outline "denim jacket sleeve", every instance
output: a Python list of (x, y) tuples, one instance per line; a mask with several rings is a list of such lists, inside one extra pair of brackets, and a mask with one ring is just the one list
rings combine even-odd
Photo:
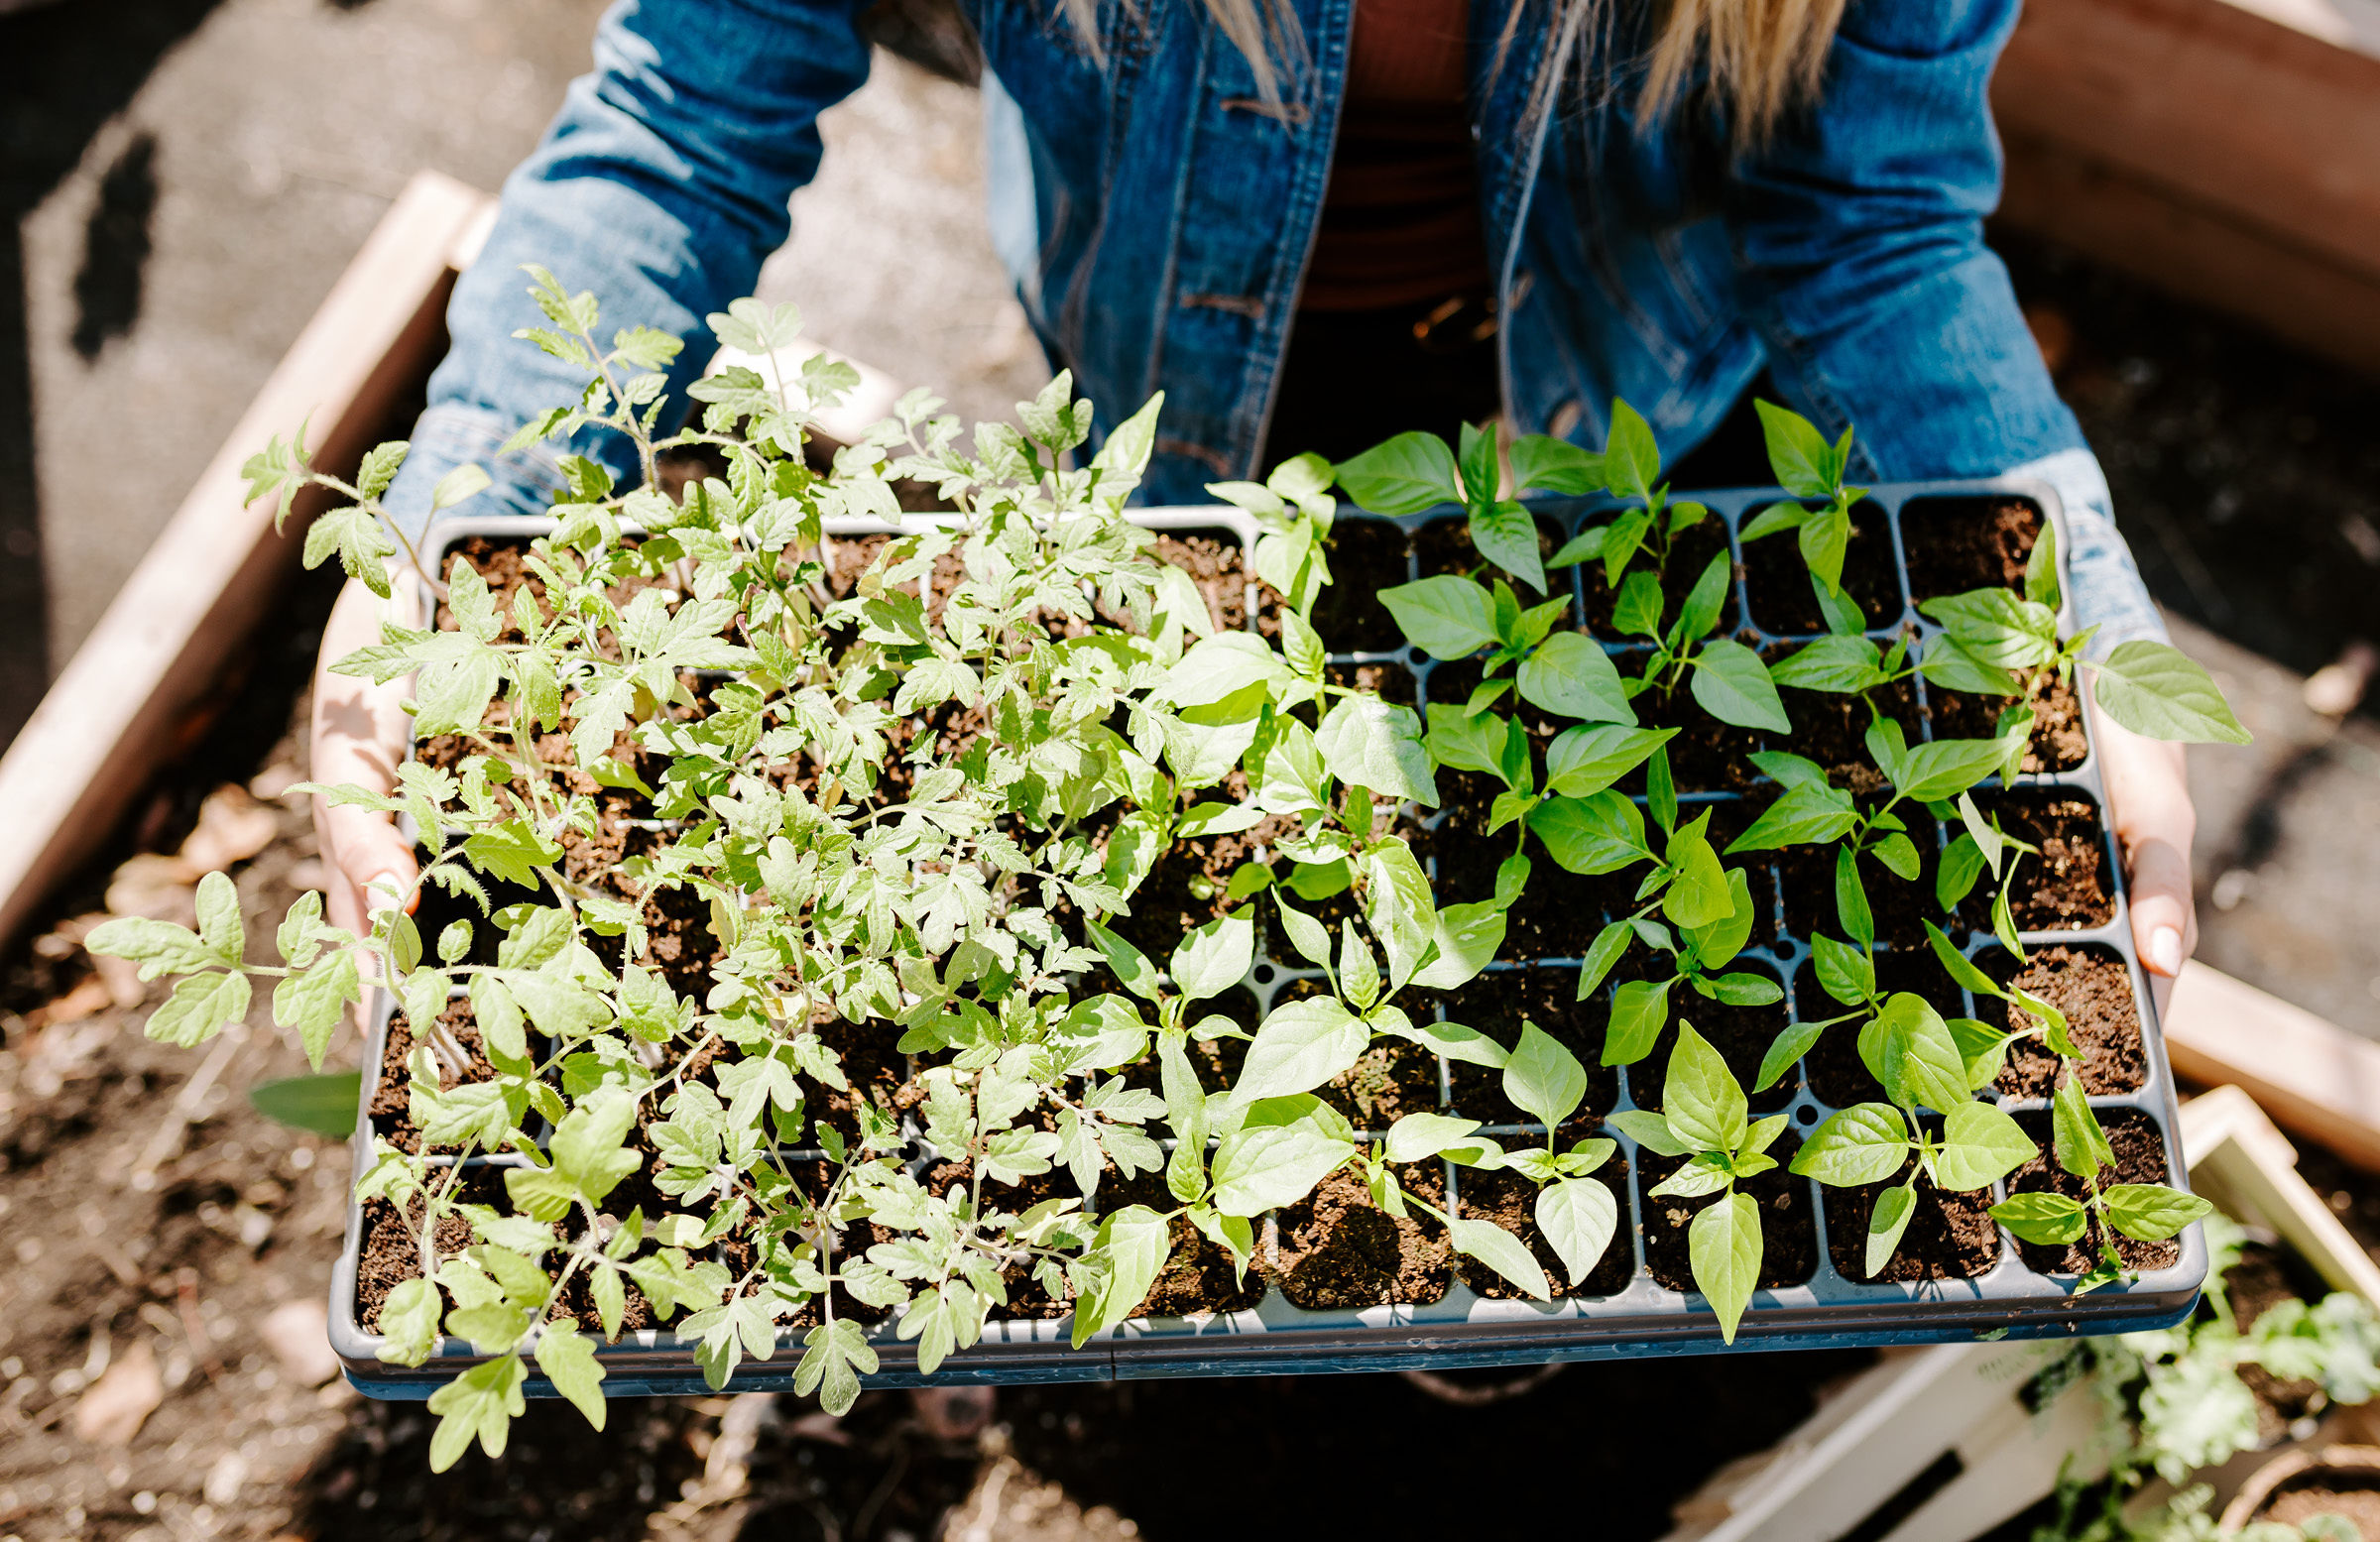
[(384, 502), (412, 537), (427, 529), (430, 487), (452, 466), (477, 460), (493, 474), (496, 485), (461, 507), (476, 512), (538, 512), (560, 486), (559, 453), (587, 453), (625, 481), (639, 470), (625, 437), (586, 430), (565, 447), (550, 442), (497, 461), (494, 452), (531, 415), (574, 399), (584, 378), (512, 334), (540, 322), (520, 268), (542, 263), (572, 292), (593, 291), (604, 306), (599, 337), (636, 322), (687, 338), (669, 386), (675, 400), (707, 360), (706, 315), (751, 291), (763, 262), (787, 236), (789, 194), (814, 176), (821, 154), (816, 115), (865, 81), (870, 54), (856, 27), (857, 0), (617, 0), (596, 31), (593, 71), (573, 82), (541, 144), (507, 180), (500, 213), (480, 257), (458, 281), (448, 311), (451, 350), (434, 375), (407, 462)]
[(2100, 625), (2093, 651), (2165, 632), (2112, 519), (2105, 480), (2071, 412), (2058, 397), (1999, 259), (1983, 244), (1982, 221), (1999, 199), (2001, 160), (1986, 97), (1991, 70), (2017, 18), (2018, 0), (1851, 0), (1832, 54), (1823, 101), (1737, 168), (1729, 182), (1728, 216), (1743, 313), (1761, 334), (1773, 380), (1795, 408), (1835, 434), (1856, 423), (1860, 458), (1854, 473), (1879, 480), (2031, 475), (2053, 484), (2069, 516), (2068, 562), (2079, 626)]

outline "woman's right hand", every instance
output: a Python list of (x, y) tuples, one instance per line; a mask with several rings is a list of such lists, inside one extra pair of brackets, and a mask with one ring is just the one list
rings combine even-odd
[[(345, 586), (325, 627), (312, 687), (310, 778), (320, 784), (351, 783), (382, 794), (394, 790), (397, 768), (406, 757), (410, 722), (402, 707), (410, 688), (410, 675), (379, 686), (366, 679), (333, 673), (330, 666), (356, 649), (379, 642), (383, 603), (364, 584), (351, 579)], [(313, 804), (318, 851), (326, 872), (328, 920), (364, 939), (370, 935), (372, 914), (410, 896), (418, 871), (411, 844), (399, 832), (394, 815), (367, 808), (335, 804), (316, 794)], [(411, 587), (399, 582), (397, 605), (404, 606)]]

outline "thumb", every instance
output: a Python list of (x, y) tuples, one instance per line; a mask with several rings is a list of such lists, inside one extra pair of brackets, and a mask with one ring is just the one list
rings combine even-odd
[(2151, 974), (2169, 980), (2178, 976), (2197, 943), (2190, 865), (2187, 857), (2172, 841), (2153, 837), (2135, 842), (2130, 849), (2131, 923), (2134, 942), (2142, 963)]

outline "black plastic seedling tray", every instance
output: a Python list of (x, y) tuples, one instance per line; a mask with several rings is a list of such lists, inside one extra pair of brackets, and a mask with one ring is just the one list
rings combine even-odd
[[(1438, 1300), (1338, 1311), (1302, 1310), (1271, 1283), (1254, 1307), (1201, 1317), (1135, 1319), (1074, 1350), (1069, 1319), (993, 1320), (979, 1346), (951, 1355), (931, 1378), (916, 1373), (913, 1350), (883, 1323), (871, 1332), (883, 1368), (869, 1382), (882, 1386), (1449, 1367), (1720, 1352), (1717, 1321), (1698, 1294), (1665, 1288), (1646, 1267), (1644, 1224), (1649, 1182), (1634, 1142), (1610, 1127), (1629, 1173), (1613, 1247), (1629, 1249), (1627, 1280), (1607, 1294), (1540, 1302), (1482, 1297), (1456, 1271)], [(1995, 1263), (1977, 1277), (1874, 1284), (1847, 1278), (1833, 1263), (1823, 1190), (1795, 1177), (1816, 1264), (1805, 1282), (1757, 1290), (1731, 1347), (1737, 1351), (1837, 1348), (2115, 1333), (2173, 1325), (2193, 1309), (2208, 1263), (2199, 1227), (2176, 1239), (2176, 1261), (2080, 1295), (2071, 1276), (2036, 1272), (2003, 1231)], [(2085, 947), (2120, 956), (2139, 1017), (2143, 1070), (2136, 1089), (2090, 1100), (2104, 1121), (2127, 1110), (2152, 1124), (2166, 1163), (2161, 1180), (2185, 1188), (2174, 1084), (2145, 977), (2131, 942), (2121, 866), (2104, 819), (2104, 791), (2095, 752), (2070, 771), (2021, 777), (2018, 785), (2082, 796), (2100, 808), (2101, 863), (2115, 890), (2111, 917), (2095, 928), (2021, 933), (2024, 943)], [(355, 1289), (364, 1212), (352, 1203), (331, 1292), (331, 1337), (351, 1382), (374, 1397), (420, 1398), (479, 1357), (452, 1340), (419, 1368), (379, 1362), (381, 1340), (358, 1322)], [(1903, 511), (1926, 500), (2027, 499), (2063, 536), (2063, 513), (2052, 489), (2027, 480), (1989, 480), (1876, 487), (1862, 509), (1886, 515), (1899, 607), (1873, 620), (1870, 635), (1885, 642), (1907, 626), (1932, 633), (1909, 597)], [(692, 1345), (667, 1329), (632, 1333), (600, 1351), (611, 1394), (704, 1391)], [(1759, 649), (1812, 635), (1764, 628), (1736, 533), (1745, 517), (1783, 496), (1771, 489), (1699, 495), (1721, 520), (1736, 563), (1732, 635)], [(1811, 947), (1791, 930), (1780, 883), (1760, 887), (1771, 913), (1736, 968), (1766, 968), (1784, 981), (1787, 1005), (1808, 999)], [(1401, 672), (1424, 707), (1441, 671), (1468, 669), (1402, 649), (1333, 654), (1339, 666), (1368, 666), (1375, 684)], [(1254, 542), (1254, 524), (1237, 508), (1147, 510), (1133, 517), (1150, 528)], [(1344, 511), (1334, 544), (1344, 549), (1357, 523), (1398, 530), (1405, 579), (1426, 575), (1412, 537), (1459, 513), (1447, 510), (1391, 521)], [(1755, 1107), (1790, 1112), (1792, 1130), (1805, 1135), (1835, 1110), (1818, 1096), (1804, 1065)], [(1321, 972), (1258, 955), (1246, 984), (1262, 1008)], [(365, 1056), (366, 1078), (355, 1142), (359, 1174), (371, 1150), (370, 1109), (390, 1008), (384, 999)], [(546, 520), (506, 516), (441, 526), (445, 546), (472, 535), (523, 537), (546, 532)], [(1617, 1071), (1614, 1111), (1656, 1095), (1665, 1055)], [(1532, 507), (1566, 537), (1609, 505), (1600, 500), (1547, 500)], [(738, 1368), (738, 1389), (789, 1387), (794, 1355)], [(1774, 791), (1758, 783), (1740, 790), (1682, 794), (1685, 805), (1743, 804), (1747, 819)], [(1576, 970), (1576, 955), (1500, 961), (1489, 969)], [(1573, 932), (1582, 948), (1606, 917), (1581, 914)], [(1471, 1023), (1509, 1042), (1519, 1024), (1471, 1018)], [(2045, 1113), (2046, 1100), (2000, 1099), (2011, 1114)], [(1450, 1066), (1437, 1064), (1440, 1107), (1453, 1108)], [(1464, 1170), (1447, 1167), (1449, 1208), (1460, 1204)], [(1260, 1256), (1274, 1256), (1278, 1235), (1269, 1221), (1258, 1236)], [(1584, 605), (1580, 567), (1557, 576)], [(1489, 1134), (1542, 1133), (1542, 1127), (1489, 1125)], [(1600, 1021), (1612, 984), (1581, 1009)], [(889, 526), (833, 526), (836, 534), (878, 534)], [(1998, 946), (1982, 933), (1965, 943), (1978, 956)], [(1699, 998), (1673, 1002), (1673, 1013), (1693, 1017)], [(529, 1395), (550, 1395), (542, 1378), (531, 1377)], [(1484, 896), (1442, 891), (1441, 903)], [(1789, 539), (1769, 543), (1790, 559)]]

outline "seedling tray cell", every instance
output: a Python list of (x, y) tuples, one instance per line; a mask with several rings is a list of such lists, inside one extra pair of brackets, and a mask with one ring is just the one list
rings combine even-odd
[[(1254, 1307), (1205, 1316), (1135, 1319), (1074, 1350), (1067, 1318), (994, 1318), (979, 1346), (952, 1354), (929, 1379), (888, 1322), (871, 1330), (883, 1386), (1434, 1368), (1719, 1352), (1718, 1323), (1700, 1295), (1663, 1286), (1646, 1260), (1648, 1156), (1613, 1127), (1627, 1174), (1613, 1249), (1625, 1249), (1626, 1279), (1606, 1293), (1541, 1302), (1484, 1297), (1454, 1268), (1443, 1294), (1425, 1302), (1323, 1311), (1297, 1307), (1272, 1276)], [(2172, 1325), (2192, 1311), (2208, 1263), (2199, 1228), (2189, 1228), (2130, 1278), (2086, 1292), (1996, 1227), (1997, 1250), (1975, 1276), (1869, 1284), (1838, 1268), (1829, 1237), (1829, 1195), (1840, 1212), (1845, 1195), (1778, 1171), (1788, 1209), (1806, 1219), (1806, 1271), (1755, 1294), (1731, 1348), (1741, 1353), (2116, 1333)], [(2074, 723), (2055, 769), (2024, 774), (2006, 798), (2080, 800), (2092, 810), (2107, 904), (2081, 926), (2020, 932), (2028, 953), (2060, 947), (2118, 967), (2138, 1014), (2139, 1062), (2089, 1101), (2109, 1127), (2132, 1127), (2156, 1171), (2136, 1176), (2184, 1187), (2175, 1088), (2147, 981), (2132, 944), (2120, 859), (2106, 824), (2104, 783), (2083, 723)], [(2062, 533), (2064, 516), (2052, 489), (2027, 480), (1878, 486), (1858, 509), (1864, 529), (1888, 535), (1891, 560), (1845, 570), (1879, 643), (1910, 629), (1925, 639), (1939, 629), (1918, 614), (1909, 576), (1909, 528), (2023, 499)], [(1315, 612), (1325, 636), (1366, 644), (1330, 655), (1334, 675), (1421, 705), (1465, 694), (1479, 671), (1469, 662), (1436, 662), (1406, 648), (1371, 597), (1333, 587)], [(1789, 543), (1742, 547), (1739, 526), (1782, 495), (1770, 489), (1701, 494), (1735, 560), (1729, 635), (1758, 651), (1808, 641), (1817, 627), (1793, 595)], [(375, 1397), (421, 1398), (479, 1357), (453, 1340), (418, 1368), (384, 1364), (356, 1307), (364, 1211), (352, 1204), (331, 1293), (331, 1336), (352, 1383)], [(1387, 520), (1349, 510), (1339, 516), (1332, 546), (1341, 573), (1391, 584), (1445, 569), (1458, 510)], [(1751, 860), (1758, 921), (1738, 968), (1772, 972), (1787, 990), (1774, 1023), (1816, 991), (1786, 851)], [(667, 1328), (632, 1332), (600, 1351), (609, 1393), (686, 1393), (706, 1388), (689, 1343)], [(1525, 970), (1568, 970), (1605, 916), (1591, 888), (1569, 888), (1538, 955), (1502, 958), (1467, 990), (1490, 989)], [(1583, 1113), (1597, 1116), (1657, 1102), (1660, 1053), (1615, 1073), (1594, 1067), (1612, 982), (1576, 1009), (1592, 1038), (1580, 1055), (1600, 1082)], [(1821, 1047), (1754, 1108), (1787, 1111), (1793, 1135), (1807, 1135), (1856, 1090)], [(1253, 544), (1254, 524), (1237, 508), (1147, 510), (1134, 518), (1149, 528)], [(1774, 789), (1749, 774), (1741, 784), (1686, 795), (1723, 829), (1748, 820)], [(1484, 897), (1470, 879), (1455, 892), (1448, 854), (1467, 838), (1444, 808), (1422, 820), (1436, 847), (1429, 864), (1443, 903)], [(1261, 1008), (1321, 972), (1263, 954), (1262, 945), (1245, 984)], [(549, 529), (542, 519), (504, 516), (441, 526), (448, 546), (469, 535), (526, 538)], [(1567, 536), (1612, 506), (1603, 499), (1537, 501), (1541, 523)], [(736, 1389), (787, 1388), (796, 1357), (780, 1347), (774, 1359), (738, 1367)], [(2041, 1090), (2004, 1076), (1997, 1102), (2029, 1127), (2048, 1118)], [(1600, 575), (1592, 564), (1560, 571), (1583, 615), (1608, 615)], [(1964, 917), (1964, 949), (1987, 970), (2008, 964), (1985, 922)], [(1934, 738), (1940, 721), (1922, 678), (1911, 682), (1911, 739)], [(1437, 1064), (1437, 1106), (1460, 1113), (1463, 1066)], [(1923, 935), (1882, 942), (1876, 964), (1887, 978), (1902, 954), (1925, 955)], [(1931, 990), (1966, 1016), (1983, 1010), (1935, 967)], [(1282, 1241), (1277, 1216), (1258, 1234), (1259, 1264), (1277, 1264)], [(376, 1078), (389, 1009), (385, 1001), (364, 1062)], [(1448, 1165), (1444, 1179), (1451, 1210), (1475, 1175)], [(359, 1174), (371, 1151), (371, 1123), (360, 1110), (355, 1145)], [(1937, 856), (1948, 836), (1917, 819), (1911, 832)], [(836, 536), (891, 533), (888, 525), (830, 524)], [(1676, 1011), (1691, 1021), (1712, 1006), (1690, 996)], [(1541, 1127), (1503, 1124), (1491, 1135), (1543, 1134)], [(1509, 1040), (1518, 1022), (1471, 1021)], [(1257, 625), (1257, 593), (1251, 580), (1247, 616)], [(533, 1375), (530, 1395), (552, 1391)]]

